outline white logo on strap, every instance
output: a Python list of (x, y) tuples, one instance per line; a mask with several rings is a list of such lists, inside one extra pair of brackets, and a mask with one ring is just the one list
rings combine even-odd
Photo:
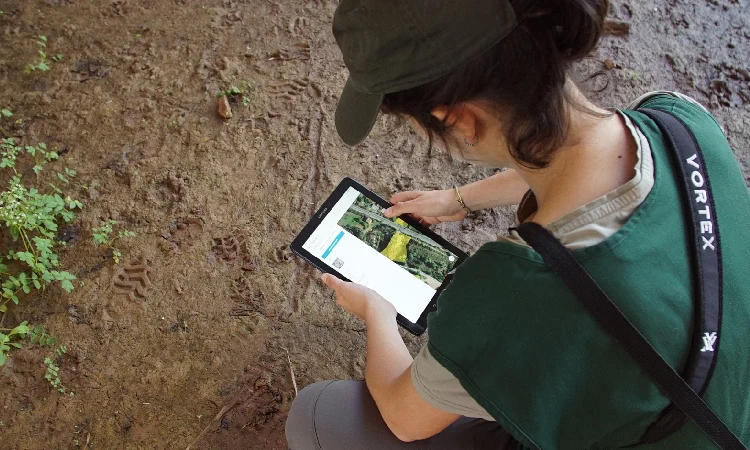
[(717, 332), (712, 332), (710, 333), (706, 332), (702, 338), (703, 340), (704, 346), (701, 350), (701, 352), (713, 352), (714, 348), (713, 347), (716, 341), (717, 337)]

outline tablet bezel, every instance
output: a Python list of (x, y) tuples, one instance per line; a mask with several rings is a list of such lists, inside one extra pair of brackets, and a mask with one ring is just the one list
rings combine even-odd
[[(327, 199), (323, 203), (292, 243), (290, 247), (294, 252), (323, 272), (332, 274), (346, 281), (350, 280), (302, 247), (332, 208), (349, 188), (353, 188), (374, 202), (385, 208), (392, 206), (392, 204), (366, 188), (351, 178), (346, 176)], [(427, 327), (427, 315), (436, 309), (438, 297), (453, 277), (449, 274), (438, 289), (416, 323), (411, 322), (400, 314), (397, 315), (397, 322), (415, 336), (423, 334)], [(457, 260), (452, 269), (451, 273), (468, 258), (468, 255), (410, 216), (406, 215), (398, 217), (456, 255)]]

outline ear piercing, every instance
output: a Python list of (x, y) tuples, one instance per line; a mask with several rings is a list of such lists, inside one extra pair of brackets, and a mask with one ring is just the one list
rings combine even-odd
[(471, 147), (475, 147), (479, 142), (480, 140), (478, 136), (477, 135), (475, 142), (471, 143), (466, 140), (466, 138), (464, 138), (464, 142), (467, 146)]

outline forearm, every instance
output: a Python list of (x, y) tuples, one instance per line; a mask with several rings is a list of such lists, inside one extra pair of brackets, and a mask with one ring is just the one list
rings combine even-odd
[(388, 410), (392, 404), (390, 394), (394, 391), (397, 380), (410, 366), (413, 360), (398, 331), (398, 326), (394, 315), (384, 314), (375, 314), (366, 320), (367, 337), (366, 348), (366, 364), (365, 373), (366, 383), (371, 394), (385, 419), (388, 420)]
[(512, 169), (508, 169), (485, 179), (459, 187), (461, 195), (468, 208), (473, 211), (477, 210), (509, 205), (518, 204), (529, 188), (528, 184), (522, 179), (518, 172)]

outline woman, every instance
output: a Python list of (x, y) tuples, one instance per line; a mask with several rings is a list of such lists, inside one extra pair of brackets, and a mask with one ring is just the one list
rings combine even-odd
[[(704, 151), (722, 238), (724, 304), (721, 345), (715, 370), (703, 398), (745, 444), (750, 442), (749, 344), (750, 290), (743, 276), (750, 241), (742, 234), (750, 220), (750, 198), (743, 178), (719, 126), (701, 106), (679, 94), (651, 93), (621, 111), (606, 111), (588, 101), (566, 74), (571, 63), (584, 57), (598, 44), (608, 6), (607, 0), (529, 0), (419, 1), (341, 0), (334, 19), (334, 32), (350, 74), (336, 113), (336, 126), (345, 143), (355, 146), (367, 136), (380, 111), (405, 117), (431, 141), (440, 139), (453, 154), (473, 163), (507, 170), (486, 179), (451, 190), (396, 193), (388, 215), (412, 214), (431, 224), (464, 219), (467, 211), (519, 203), (518, 222), (537, 222), (555, 234), (658, 351), (677, 371), (684, 367), (691, 347), (694, 297), (689, 241), (678, 177), (670, 162), (669, 147), (653, 121), (636, 109), (643, 107), (671, 111), (690, 127)], [(292, 450), (316, 449), (613, 448), (632, 446), (665, 449), (711, 448), (711, 442), (691, 421), (651, 445), (642, 444), (644, 434), (671, 402), (593, 319), (533, 250), (514, 231), (509, 237), (485, 244), (459, 269), (428, 321), (429, 342), (413, 360), (399, 335), (394, 307), (372, 290), (325, 275), (322, 281), (335, 290), (339, 305), (364, 320), (367, 328), (366, 381), (326, 381), (306, 387), (294, 402), (287, 424), (287, 437)]]

